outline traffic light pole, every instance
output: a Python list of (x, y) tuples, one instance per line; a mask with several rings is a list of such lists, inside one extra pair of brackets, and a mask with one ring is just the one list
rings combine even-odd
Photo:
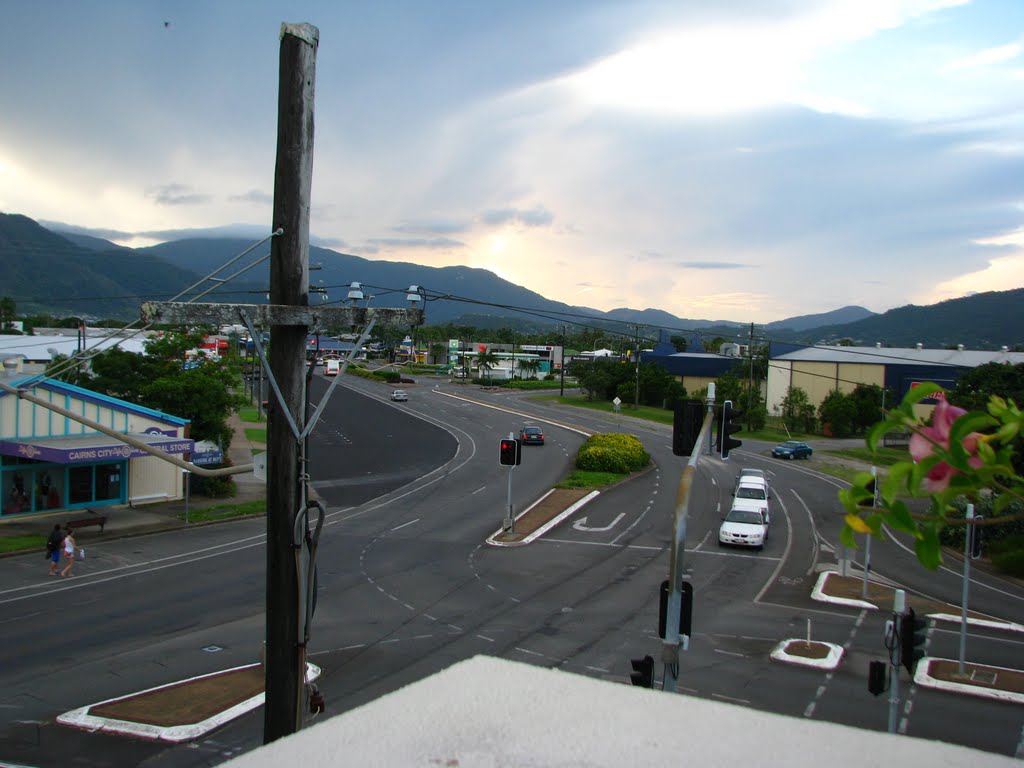
[(970, 580), (970, 563), (972, 555), (973, 541), (977, 531), (973, 524), (974, 516), (974, 504), (967, 504), (965, 515), (966, 524), (965, 533), (964, 565), (962, 595), (961, 623), (959, 647), (958, 674), (962, 676), (965, 674), (965, 661), (969, 586)]
[(905, 612), (905, 591), (898, 589), (894, 591), (893, 618), (894, 647), (890, 651), (890, 662), (892, 666), (889, 706), (888, 732), (895, 734), (897, 725), (898, 711), (900, 699), (900, 672), (902, 645), (900, 634), (903, 625), (902, 618)]
[[(664, 663), (663, 690), (672, 693), (677, 692), (679, 675), (679, 655), (680, 645), (688, 642), (688, 637), (680, 635), (679, 629), (682, 610), (682, 581), (685, 570), (684, 566), (685, 544), (690, 493), (697, 464), (701, 452), (698, 448), (693, 452), (684, 468), (678, 485), (674, 517), (673, 545), (671, 552), (669, 580), (669, 590), (666, 613), (665, 634), (662, 640), (662, 659)], [(714, 392), (713, 385), (708, 388), (708, 410), (694, 445), (699, 446), (704, 445), (705, 435), (710, 435), (714, 414)]]
[[(507, 471), (507, 492), (506, 515), (503, 522), (503, 530), (509, 532), (514, 532), (514, 521), (512, 501), (512, 472), (515, 465), (509, 465)], [(514, 433), (510, 432), (509, 439), (514, 439)]]

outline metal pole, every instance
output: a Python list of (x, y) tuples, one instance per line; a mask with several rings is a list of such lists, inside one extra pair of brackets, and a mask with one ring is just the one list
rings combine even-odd
[[(663, 691), (675, 693), (678, 687), (680, 644), (685, 650), (688, 646), (688, 637), (679, 635), (679, 629), (682, 606), (682, 580), (685, 569), (684, 563), (686, 534), (690, 493), (700, 451), (695, 450), (683, 470), (678, 486), (674, 516), (673, 545), (670, 553), (669, 592), (666, 613), (665, 635), (662, 639), (662, 660), (664, 664)], [(705, 434), (710, 434), (714, 411), (714, 389), (709, 385), (708, 410), (695, 444), (701, 446)], [(692, 605), (686, 609), (692, 611)]]
[(185, 525), (189, 525), (189, 511), (190, 489), (190, 473), (188, 469), (183, 470), (185, 477)]
[(634, 352), (636, 357), (635, 370), (635, 398), (634, 407), (638, 409), (639, 399), (639, 385), (640, 363), (640, 342), (639, 331), (640, 327), (636, 325), (636, 343)]
[(562, 343), (561, 352), (560, 356), (561, 360), (560, 373), (560, 396), (564, 396), (564, 381), (566, 364), (565, 359), (566, 326), (563, 324)]
[[(503, 526), (504, 530), (510, 532), (514, 532), (514, 521), (512, 501), (512, 473), (515, 465), (508, 467), (507, 476), (507, 494), (506, 515)], [(509, 439), (514, 439), (514, 433), (510, 432)]]
[[(868, 594), (868, 576), (871, 565), (871, 535), (866, 533), (865, 560), (862, 587), (862, 599), (867, 600)], [(871, 468), (871, 473), (875, 483), (874, 494), (872, 501), (872, 508), (877, 507), (878, 492), (877, 491), (877, 467), (873, 465)]]
[(967, 504), (965, 516), (967, 523), (965, 530), (964, 562), (962, 594), (961, 623), (959, 647), (958, 675), (964, 675), (967, 627), (968, 599), (970, 576), (970, 566), (972, 541), (976, 531), (972, 522), (974, 518), (974, 504)]
[(894, 647), (890, 651), (890, 661), (893, 668), (891, 675), (892, 682), (890, 687), (888, 733), (896, 733), (900, 694), (899, 687), (901, 658), (901, 647), (899, 635), (900, 619), (905, 612), (905, 590), (898, 589), (894, 592), (893, 615), (893, 635)]

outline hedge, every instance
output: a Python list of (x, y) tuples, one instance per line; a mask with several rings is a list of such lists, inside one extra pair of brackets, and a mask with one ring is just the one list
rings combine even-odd
[(576, 468), (584, 471), (609, 472), (625, 474), (641, 470), (649, 465), (651, 458), (644, 448), (640, 440), (635, 435), (621, 434), (598, 434), (590, 437), (579, 449), (576, 459)]

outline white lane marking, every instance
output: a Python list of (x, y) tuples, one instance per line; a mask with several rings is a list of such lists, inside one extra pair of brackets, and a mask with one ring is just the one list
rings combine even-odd
[(786, 545), (783, 553), (778, 562), (778, 565), (753, 600), (755, 604), (759, 602), (771, 584), (773, 584), (777, 578), (790, 553), (792, 547), (793, 533), (791, 520), (785, 505), (781, 498), (776, 494), (776, 498), (781, 508), (787, 524), (787, 530)]
[(603, 532), (611, 530), (625, 515), (625, 513), (620, 513), (607, 525), (602, 527), (594, 526), (587, 526), (586, 523), (588, 518), (585, 516), (574, 522), (573, 526), (574, 530), (596, 532)]
[(820, 554), (819, 543), (819, 535), (814, 522), (812, 514), (808, 506), (794, 488), (790, 490), (803, 507), (807, 515), (812, 533), (812, 553), (811, 562), (805, 573), (805, 577), (811, 575), (815, 570)]
[(419, 518), (409, 521), (391, 529), (389, 532), (393, 532), (401, 529), (405, 527), (416, 523), (420, 521), (420, 518)]

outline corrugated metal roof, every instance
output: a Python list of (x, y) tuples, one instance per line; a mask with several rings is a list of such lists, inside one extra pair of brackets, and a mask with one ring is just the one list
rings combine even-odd
[(967, 368), (973, 368), (990, 362), (1016, 364), (1024, 363), (1024, 352), (915, 348), (813, 346), (775, 356), (772, 360), (890, 365), (913, 364), (946, 365)]

